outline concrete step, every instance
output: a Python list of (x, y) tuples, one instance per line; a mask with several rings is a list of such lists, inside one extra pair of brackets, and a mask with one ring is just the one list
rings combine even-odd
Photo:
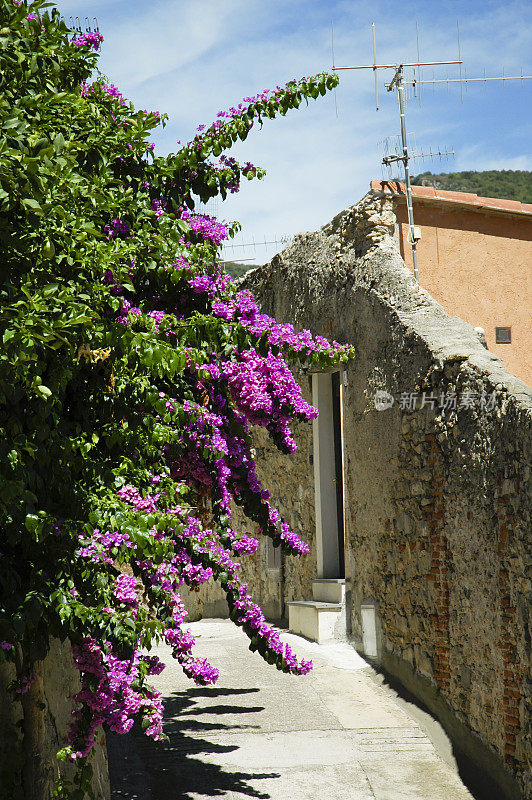
[(336, 631), (341, 627), (342, 609), (342, 604), (311, 600), (313, 601), (292, 601), (287, 604), (289, 609), (289, 632), (302, 635), (311, 640), (320, 643), (334, 639)]
[(346, 580), (341, 578), (321, 578), (313, 581), (312, 584), (313, 599), (318, 601), (343, 604), (345, 601), (345, 588)]

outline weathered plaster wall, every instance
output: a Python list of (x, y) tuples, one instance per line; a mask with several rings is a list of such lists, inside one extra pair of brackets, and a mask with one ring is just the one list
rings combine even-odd
[[(42, 756), (48, 771), (48, 791), (41, 800), (50, 800), (59, 769), (62, 776), (71, 777), (74, 770), (72, 765), (57, 760), (56, 755), (59, 749), (65, 746), (72, 705), (71, 699), (80, 689), (79, 677), (73, 666), (68, 642), (63, 644), (56, 640), (52, 640), (49, 653), (44, 662), (44, 719), (46, 748)], [(0, 797), (4, 800), (25, 797), (21, 788), (16, 789), (13, 780), (18, 783), (19, 777), (14, 778), (13, 773), (20, 775), (22, 766), (21, 729), (19, 723), (22, 718), (21, 704), (12, 702), (7, 687), (16, 675), (12, 663), (5, 663), (0, 666)], [(94, 772), (93, 787), (95, 800), (109, 800), (110, 792), (105, 740), (104, 735), (95, 747), (92, 763)]]
[[(472, 325), (484, 328), (489, 349), (503, 360), (508, 370), (532, 386), (532, 217), (528, 215), (495, 214), (488, 209), (424, 202), (413, 196), (415, 223), (420, 226), (422, 237), (417, 247), (420, 270), (420, 282), (449, 313), (460, 317)], [(405, 202), (403, 198), (396, 201), (400, 250), (408, 266), (412, 269), (412, 251), (408, 241), (408, 226)], [(495, 327), (512, 327), (512, 340), (511, 344), (496, 344)]]
[[(356, 646), (362, 647), (361, 603), (369, 599), (377, 604), (380, 633), (379, 660), (440, 717), (458, 747), (473, 759), (497, 784), (500, 797), (532, 797), (530, 689), (531, 685), (530, 614), (532, 583), (530, 468), (532, 461), (532, 393), (526, 385), (506, 372), (501, 361), (482, 346), (472, 327), (445, 312), (413, 279), (397, 251), (390, 200), (370, 195), (315, 234), (302, 234), (268, 265), (249, 273), (244, 284), (253, 290), (264, 311), (304, 329), (355, 344), (358, 356), (348, 368), (344, 397), (347, 527), (346, 574), (351, 577), (348, 626)], [(394, 397), (392, 406), (378, 411), (374, 400), (377, 389)], [(310, 499), (314, 481), (310, 469), (305, 480), (300, 478), (303, 495)], [(457, 407), (441, 409), (440, 396), (457, 398)], [(411, 394), (417, 394), (417, 409), (407, 408)], [(281, 492), (293, 495), (292, 489), (288, 481)]]

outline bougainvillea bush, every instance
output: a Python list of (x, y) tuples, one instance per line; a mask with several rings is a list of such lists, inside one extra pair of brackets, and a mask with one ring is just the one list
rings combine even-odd
[[(185, 627), (184, 592), (208, 580), (218, 580), (226, 594), (232, 620), (250, 636), (250, 647), (284, 672), (305, 673), (311, 664), (298, 660), (253, 602), (240, 575), (240, 558), (255, 551), (259, 542), (233, 528), (231, 511), (235, 504), (288, 555), (303, 555), (308, 547), (282, 519), (256, 475), (250, 436), (251, 425), (264, 426), (283, 453), (295, 450), (290, 423), (314, 418), (318, 412), (305, 402), (287, 364), (297, 361), (318, 368), (339, 364), (351, 355), (347, 348), (261, 315), (249, 291), (239, 291), (219, 266), (219, 247), (236, 227), (195, 212), (196, 202), (237, 191), (242, 179), (262, 178), (263, 171), (222, 154), (254, 126), (334, 87), (337, 78), (323, 74), (252, 96), (199, 129), (193, 140), (169, 156), (156, 157), (149, 132), (166, 121), (157, 111), (138, 111), (95, 70), (102, 35), (70, 33), (51, 4), (0, 0), (0, 500), (0, 657), (15, 662), (17, 677), (10, 690), (28, 717), (37, 700), (43, 662), (51, 636), (70, 641), (82, 688), (77, 694), (68, 746), (61, 755), (79, 762), (78, 786), (68, 797), (85, 797), (90, 771), (88, 760), (98, 728), (126, 734), (136, 722), (154, 739), (162, 738), (162, 704), (149, 679), (165, 667), (149, 652), (152, 642), (166, 641), (187, 675), (200, 684), (215, 682), (217, 669), (194, 655), (194, 639)], [(31, 725), (25, 723), (24, 734), (31, 741)]]

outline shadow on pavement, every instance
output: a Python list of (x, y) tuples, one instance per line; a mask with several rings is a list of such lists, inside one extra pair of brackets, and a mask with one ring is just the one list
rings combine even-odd
[[(441, 728), (447, 738), (452, 749), (452, 755), (455, 761), (456, 771), (461, 780), (472, 796), (474, 800), (494, 800), (501, 797), (501, 791), (497, 784), (470, 759), (461, 749), (452, 734), (422, 700), (415, 695), (395, 677), (379, 666), (368, 660), (375, 672), (382, 680), (377, 679), (376, 683), (388, 687), (396, 694), (398, 698), (415, 707), (437, 723)], [(427, 734), (431, 739), (438, 752), (438, 746), (435, 741), (433, 731), (425, 729)]]
[[(200, 754), (231, 752), (239, 748), (233, 745), (218, 744), (196, 736), (195, 732), (249, 730), (257, 726), (223, 724), (223, 715), (237, 715), (262, 711), (262, 706), (243, 707), (224, 704), (201, 706), (196, 703), (203, 698), (227, 697), (257, 692), (257, 689), (227, 689), (206, 687), (177, 692), (165, 699), (164, 733), (169, 737), (169, 742), (157, 743), (146, 738), (138, 728), (125, 736), (109, 734), (107, 738), (112, 800), (193, 800), (198, 797), (221, 797), (233, 792), (262, 800), (267, 800), (271, 796), (253, 787), (249, 782), (280, 777), (278, 773), (232, 772), (220, 766), (201, 759)], [(182, 715), (220, 714), (220, 723), (202, 722)]]

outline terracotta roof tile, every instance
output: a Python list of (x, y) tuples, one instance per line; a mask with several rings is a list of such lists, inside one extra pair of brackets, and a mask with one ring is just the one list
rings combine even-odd
[[(488, 208), (494, 210), (506, 211), (528, 215), (532, 215), (532, 204), (523, 203), (519, 201), (495, 198), (488, 198), (469, 193), (443, 190), (428, 186), (412, 186), (412, 197), (423, 200), (443, 201), (474, 206), (478, 208)], [(403, 182), (371, 180), (371, 190), (396, 195), (404, 195), (406, 190)]]

